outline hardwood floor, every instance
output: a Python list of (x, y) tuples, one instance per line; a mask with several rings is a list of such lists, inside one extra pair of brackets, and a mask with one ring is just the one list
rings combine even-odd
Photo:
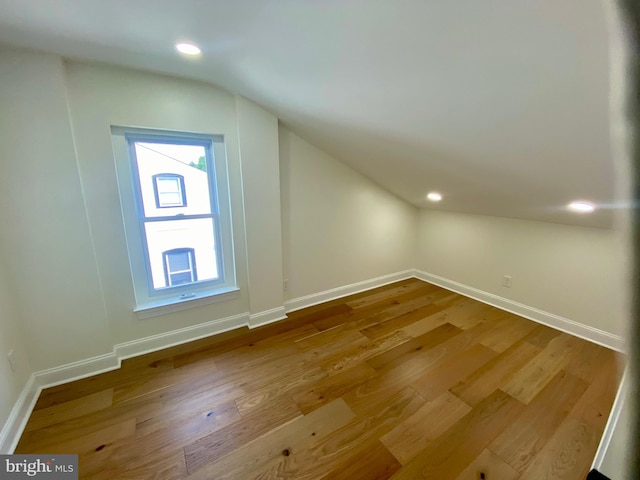
[(292, 313), (289, 320), (252, 331), (243, 329), (124, 361), (122, 369), (46, 390), (41, 394), (15, 453), (78, 453), (81, 479), (246, 479), (373, 480), (379, 479), (498, 480), (584, 479), (593, 459), (616, 392), (620, 355), (601, 347), (415, 279), (411, 279)]

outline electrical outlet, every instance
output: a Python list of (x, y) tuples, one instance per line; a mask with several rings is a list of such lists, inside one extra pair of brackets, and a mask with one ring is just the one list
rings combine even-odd
[(11, 368), (12, 371), (15, 372), (17, 368), (17, 361), (16, 359), (14, 350), (12, 348), (7, 354), (7, 358), (10, 364)]
[(504, 275), (502, 285), (505, 287), (510, 288), (512, 284), (512, 277), (508, 275)]
[(284, 279), (283, 282), (283, 290), (286, 291), (288, 290), (289, 283), (288, 279)]

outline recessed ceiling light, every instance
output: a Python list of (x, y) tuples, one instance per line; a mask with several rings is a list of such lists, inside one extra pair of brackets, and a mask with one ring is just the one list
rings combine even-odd
[(174, 46), (178, 51), (184, 54), (194, 56), (194, 55), (198, 55), (201, 53), (201, 49), (197, 46), (189, 43), (178, 43)]
[(568, 207), (571, 210), (580, 213), (592, 213), (595, 209), (595, 205), (589, 202), (583, 201), (574, 201), (569, 204)]
[(435, 192), (431, 192), (427, 195), (427, 199), (434, 202), (438, 202), (442, 200), (442, 195), (439, 193)]

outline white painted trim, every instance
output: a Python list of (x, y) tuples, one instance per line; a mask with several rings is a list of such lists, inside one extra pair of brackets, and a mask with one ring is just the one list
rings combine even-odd
[(208, 322), (115, 345), (113, 352), (34, 373), (38, 384), (41, 388), (47, 388), (77, 380), (120, 368), (121, 361), (125, 359), (196, 340), (248, 325), (248, 313), (242, 314), (215, 320)]
[(191, 326), (115, 345), (114, 350), (119, 360), (122, 360), (171, 347), (225, 332), (248, 325), (248, 313), (244, 313)]
[(47, 388), (77, 380), (120, 368), (122, 360), (135, 356), (141, 355), (239, 328), (249, 326), (249, 313), (244, 313), (136, 340), (115, 345), (114, 352), (40, 371), (32, 374), (22, 391), (0, 433), (0, 453), (12, 453), (16, 446), (23, 432), (29, 417), (42, 390)]
[(183, 299), (177, 299), (173, 298), (161, 300), (136, 307), (134, 311), (139, 319), (144, 319), (151, 318), (211, 304), (239, 297), (240, 288), (236, 287), (228, 287), (223, 289), (190, 294), (194, 297)]
[[(253, 328), (275, 322), (285, 318), (287, 313), (413, 277), (439, 286), (568, 333), (619, 351), (624, 351), (624, 340), (620, 337), (573, 321), (442, 277), (417, 270), (407, 270), (301, 297), (287, 301), (284, 306), (254, 314), (244, 313), (115, 345), (114, 352), (34, 373), (27, 382), (13, 408), (0, 434), (0, 452), (12, 452), (15, 448), (33, 408), (42, 389), (76, 380), (119, 368), (122, 360), (247, 326)], [(607, 427), (611, 431), (601, 445), (601, 449), (605, 452), (624, 400), (617, 397)]]
[(627, 397), (627, 391), (629, 379), (629, 369), (628, 365), (624, 372), (610, 413), (591, 468), (600, 471), (605, 457), (608, 450), (616, 428), (626, 428), (629, 426), (623, 425), (617, 425)]
[(32, 374), (26, 382), (7, 419), (0, 433), (0, 454), (9, 454), (13, 453), (15, 449), (37, 400), (41, 390), (36, 384), (36, 376)]
[(380, 287), (388, 284), (414, 277), (414, 270), (408, 270), (375, 278), (331, 289), (321, 292), (289, 300), (284, 302), (285, 306), (287, 312), (291, 312), (358, 293), (374, 288)]
[(120, 362), (114, 352), (63, 365), (49, 369), (40, 371), (34, 373), (38, 386), (42, 388), (47, 388), (78, 380), (120, 368)]
[(415, 277), (419, 279), (436, 285), (512, 313), (592, 342), (620, 352), (625, 352), (625, 343), (622, 337), (536, 308), (481, 290), (426, 272), (415, 270)]
[(279, 307), (254, 314), (250, 315), (248, 324), (251, 329), (270, 324), (287, 318), (285, 306), (281, 306), (283, 307)]

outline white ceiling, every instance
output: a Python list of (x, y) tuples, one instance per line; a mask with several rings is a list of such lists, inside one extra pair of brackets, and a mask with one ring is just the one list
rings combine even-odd
[[(608, 131), (608, 59), (605, 14), (600, 0), (161, 0), (0, 0), (0, 42), (57, 53), (66, 57), (103, 62), (204, 80), (251, 98), (274, 112), (288, 127), (323, 150), (350, 165), (400, 197), (420, 207), (592, 226), (610, 226), (614, 179)], [(590, 199), (603, 207), (591, 216), (569, 214), (563, 207), (574, 199)], [(186, 59), (176, 54), (172, 44), (183, 39), (195, 42), (204, 49), (200, 60)], [(435, 207), (423, 198), (431, 189), (441, 192), (445, 199)]]

